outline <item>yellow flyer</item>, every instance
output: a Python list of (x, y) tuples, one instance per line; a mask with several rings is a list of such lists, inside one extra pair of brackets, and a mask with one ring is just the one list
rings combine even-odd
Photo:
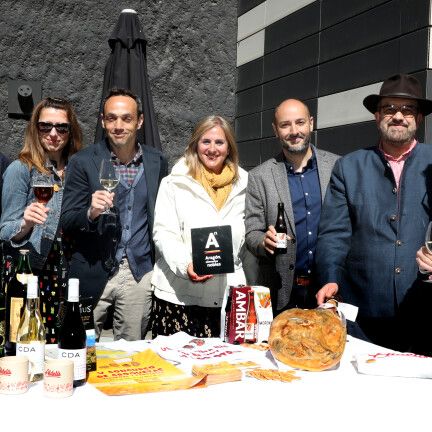
[(97, 365), (97, 370), (89, 374), (88, 382), (94, 385), (100, 391), (110, 396), (174, 390), (183, 389), (187, 389), (199, 386), (204, 386), (204, 376), (189, 376), (151, 350), (150, 349), (122, 358), (98, 358)]

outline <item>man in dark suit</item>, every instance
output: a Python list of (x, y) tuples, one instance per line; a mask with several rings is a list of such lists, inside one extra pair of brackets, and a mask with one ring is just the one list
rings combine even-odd
[[(245, 223), (246, 227), (246, 241), (249, 248), (259, 259), (260, 270), (257, 283), (271, 287), (273, 309), (276, 314), (289, 307), (301, 307), (312, 308), (317, 306), (315, 295), (317, 290), (314, 271), (315, 245), (322, 203), (333, 166), (338, 156), (331, 153), (319, 150), (310, 144), (310, 137), (313, 130), (313, 118), (304, 102), (293, 99), (289, 99), (282, 102), (275, 110), (273, 129), (282, 146), (282, 152), (278, 155), (250, 171), (247, 190)], [(283, 203), (288, 231), (288, 245), (286, 254), (275, 254), (276, 236), (274, 225), (277, 219), (278, 203)]]
[(367, 337), (376, 344), (399, 350), (413, 350), (414, 333), (409, 330), (421, 305), (424, 287), (417, 284), (416, 251), (424, 244), (426, 228), (430, 217), (432, 177), (432, 146), (418, 143), (415, 137), (416, 131), (424, 116), (432, 112), (432, 101), (423, 98), (421, 85), (414, 76), (399, 74), (385, 80), (378, 95), (370, 95), (364, 99), (363, 104), (375, 117), (380, 135), (379, 145), (353, 152), (338, 160), (334, 169), (322, 211), (317, 248), (317, 273), (323, 286), (317, 296), (320, 303), (339, 291), (344, 301), (356, 305), (359, 309), (357, 322)]
[[(114, 339), (138, 340), (145, 337), (150, 315), (152, 294), (150, 282), (154, 261), (154, 250), (152, 234), (155, 201), (160, 181), (167, 173), (167, 161), (159, 151), (136, 142), (137, 130), (143, 125), (143, 116), (138, 98), (126, 89), (113, 89), (105, 99), (102, 123), (107, 136), (105, 140), (83, 150), (72, 157), (67, 168), (61, 222), (65, 233), (72, 238), (72, 255), (70, 265), (70, 277), (80, 278), (82, 296), (93, 296), (97, 301), (94, 312), (96, 334), (99, 338), (110, 306), (114, 306), (113, 321)], [(98, 176), (102, 160), (111, 161), (119, 178), (119, 182), (113, 193), (103, 189)], [(114, 214), (104, 214), (112, 207)]]

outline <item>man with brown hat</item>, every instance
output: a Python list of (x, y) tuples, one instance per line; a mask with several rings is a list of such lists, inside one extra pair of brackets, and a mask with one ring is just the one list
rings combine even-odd
[(385, 80), (378, 95), (370, 95), (364, 99), (363, 104), (375, 117), (380, 135), (378, 146), (358, 150), (336, 161), (322, 210), (316, 256), (317, 271), (322, 287), (316, 296), (319, 303), (339, 292), (344, 301), (359, 307), (357, 323), (369, 339), (376, 344), (399, 350), (413, 350), (413, 340), (407, 329), (406, 316), (414, 314), (420, 297), (417, 279), (416, 252), (424, 242), (425, 232), (430, 216), (429, 190), (432, 184), (432, 145), (419, 144), (414, 136), (424, 116), (432, 112), (432, 101), (424, 99), (419, 81), (413, 76), (398, 74)]

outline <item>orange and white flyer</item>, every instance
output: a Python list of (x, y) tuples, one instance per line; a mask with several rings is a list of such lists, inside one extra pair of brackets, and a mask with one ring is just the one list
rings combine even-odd
[[(93, 385), (100, 391), (111, 396), (163, 391), (187, 389), (199, 386), (204, 386), (204, 376), (190, 376), (167, 361), (151, 350), (148, 349), (142, 352), (131, 354), (121, 359), (118, 352), (116, 352), (116, 358), (98, 358), (96, 371), (90, 372), (88, 382)], [(130, 354), (125, 352), (126, 355)]]

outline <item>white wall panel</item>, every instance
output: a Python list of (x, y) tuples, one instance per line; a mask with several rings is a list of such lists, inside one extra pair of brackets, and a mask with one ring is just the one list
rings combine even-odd
[(239, 41), (261, 30), (265, 27), (265, 12), (266, 6), (264, 2), (242, 15), (238, 19), (238, 31), (237, 40)]
[(248, 62), (256, 59), (264, 55), (264, 45), (265, 29), (259, 32), (245, 39), (244, 39), (237, 43), (237, 67), (242, 65)]
[(317, 119), (317, 128), (319, 129), (367, 121), (373, 120), (373, 116), (363, 105), (363, 99), (370, 94), (378, 94), (381, 86), (382, 82), (374, 84), (322, 97), (318, 99)]

